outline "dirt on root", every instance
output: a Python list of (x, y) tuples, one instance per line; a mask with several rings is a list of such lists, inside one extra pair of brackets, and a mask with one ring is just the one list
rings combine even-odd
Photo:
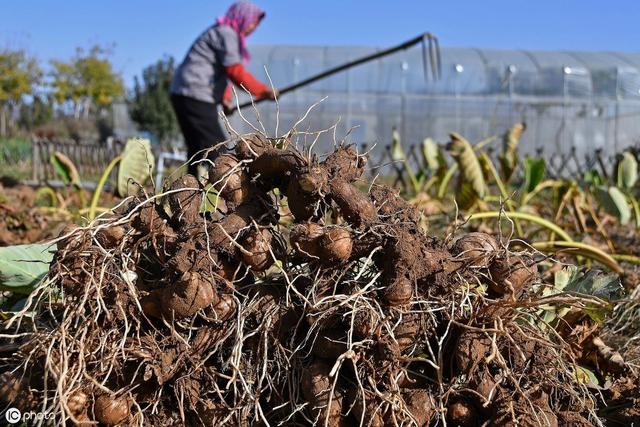
[[(607, 408), (624, 406), (626, 421), (637, 415), (638, 401), (632, 389), (639, 376), (599, 334), (601, 326), (587, 316), (566, 315), (560, 327), (539, 322), (540, 312), (550, 305), (584, 307), (595, 302), (576, 295), (554, 294), (554, 302), (540, 297), (541, 282), (534, 254), (513, 252), (482, 233), (449, 242), (426, 234), (420, 222), (421, 214), (388, 188), (373, 185), (371, 194), (356, 187), (366, 160), (351, 147), (341, 147), (322, 160), (299, 151), (293, 141), (273, 141), (260, 135), (238, 136), (232, 164), (225, 160), (209, 176), (245, 183), (249, 188), (220, 193), (226, 204), (224, 213), (203, 210), (202, 200), (208, 184), (186, 175), (169, 184), (156, 199), (135, 199), (117, 215), (65, 233), (47, 276), (49, 286), (40, 288), (23, 312), (3, 323), (6, 344), (13, 350), (0, 360), (0, 393), (4, 401), (25, 410), (46, 409), (56, 424), (95, 422), (105, 425), (361, 425), (379, 426), (484, 425), (576, 425), (614, 418)], [(606, 393), (589, 386), (576, 374), (578, 367), (592, 370), (597, 378), (615, 381)], [(281, 224), (278, 206), (288, 198), (306, 205), (292, 208), (295, 224)]]

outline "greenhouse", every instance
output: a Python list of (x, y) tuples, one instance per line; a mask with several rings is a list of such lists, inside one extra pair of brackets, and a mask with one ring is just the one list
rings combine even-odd
[[(576, 153), (588, 153), (601, 147), (605, 153), (613, 153), (636, 143), (640, 129), (640, 53), (534, 51), (461, 48), (441, 48), (441, 74), (439, 80), (424, 77), (422, 48), (417, 46), (412, 48), (348, 70), (282, 97), (280, 103), (280, 129), (288, 128), (311, 105), (327, 96), (305, 123), (313, 129), (327, 128), (339, 119), (338, 136), (351, 130), (351, 140), (363, 143), (387, 144), (394, 126), (398, 129), (404, 141), (415, 144), (428, 136), (444, 142), (449, 131), (456, 130), (474, 142), (502, 132), (517, 121), (524, 121), (529, 126), (522, 143), (524, 152), (565, 153), (575, 147)], [(372, 53), (376, 49), (357, 47), (253, 46), (250, 69), (266, 80), (265, 67), (277, 88), (303, 79), (323, 70)], [(264, 104), (260, 108), (263, 123), (275, 123), (276, 107)], [(231, 123), (243, 129), (249, 129), (236, 114)]]

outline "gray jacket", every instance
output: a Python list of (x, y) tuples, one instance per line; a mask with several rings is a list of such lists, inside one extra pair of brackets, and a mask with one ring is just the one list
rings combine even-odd
[(183, 95), (201, 101), (215, 103), (221, 101), (228, 83), (224, 68), (242, 61), (238, 34), (231, 27), (214, 25), (201, 34), (190, 48), (183, 61), (175, 71), (170, 90), (172, 94)]

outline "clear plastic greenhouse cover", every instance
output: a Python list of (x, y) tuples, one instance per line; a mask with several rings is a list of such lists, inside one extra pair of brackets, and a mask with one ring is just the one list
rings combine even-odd
[[(442, 48), (442, 76), (438, 81), (424, 79), (421, 47), (417, 47), (350, 69), (280, 98), (279, 131), (287, 130), (310, 106), (325, 97), (304, 123), (303, 127), (316, 130), (330, 127), (338, 121), (338, 135), (344, 135), (352, 128), (349, 140), (353, 142), (384, 145), (390, 141), (392, 128), (397, 127), (405, 143), (418, 143), (428, 136), (444, 142), (449, 132), (455, 130), (474, 142), (503, 132), (517, 121), (525, 121), (528, 127), (522, 143), (524, 152), (560, 153), (575, 148), (578, 153), (586, 153), (599, 148), (611, 153), (638, 142), (640, 135), (640, 53), (604, 52), (564, 52), (454, 48)], [(253, 46), (250, 70), (268, 82), (265, 67), (275, 87), (288, 85), (331, 67), (376, 51), (373, 47)], [(262, 103), (259, 108), (262, 120), (269, 132), (274, 133), (276, 106), (272, 103)], [(249, 132), (249, 127), (237, 115), (232, 119), (233, 126)], [(245, 118), (255, 116), (249, 110), (245, 110)]]

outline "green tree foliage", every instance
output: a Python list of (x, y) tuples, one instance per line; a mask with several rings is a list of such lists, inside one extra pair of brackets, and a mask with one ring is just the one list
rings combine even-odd
[(163, 143), (179, 134), (179, 128), (171, 106), (169, 90), (174, 70), (174, 59), (170, 57), (165, 57), (144, 69), (142, 75), (142, 82), (136, 77), (134, 83), (134, 89), (130, 102), (131, 117), (140, 127), (150, 132)]
[(58, 103), (70, 103), (73, 107), (74, 117), (79, 118), (82, 114), (86, 119), (92, 111), (110, 106), (114, 100), (124, 94), (124, 86), (121, 78), (114, 70), (108, 57), (110, 51), (99, 46), (94, 46), (87, 52), (80, 48), (76, 49), (76, 55), (68, 62), (55, 60), (50, 62), (53, 68), (51, 75), (52, 81), (53, 95)]
[(36, 60), (27, 56), (25, 52), (21, 50), (6, 50), (0, 51), (0, 136), (6, 136), (9, 117), (9, 108), (17, 106), (22, 100), (24, 96), (32, 93), (34, 87), (39, 81), (42, 75), (41, 71)]
[(54, 116), (53, 101), (50, 96), (35, 95), (30, 103), (21, 103), (19, 113), (18, 125), (23, 129), (31, 131), (52, 121)]

